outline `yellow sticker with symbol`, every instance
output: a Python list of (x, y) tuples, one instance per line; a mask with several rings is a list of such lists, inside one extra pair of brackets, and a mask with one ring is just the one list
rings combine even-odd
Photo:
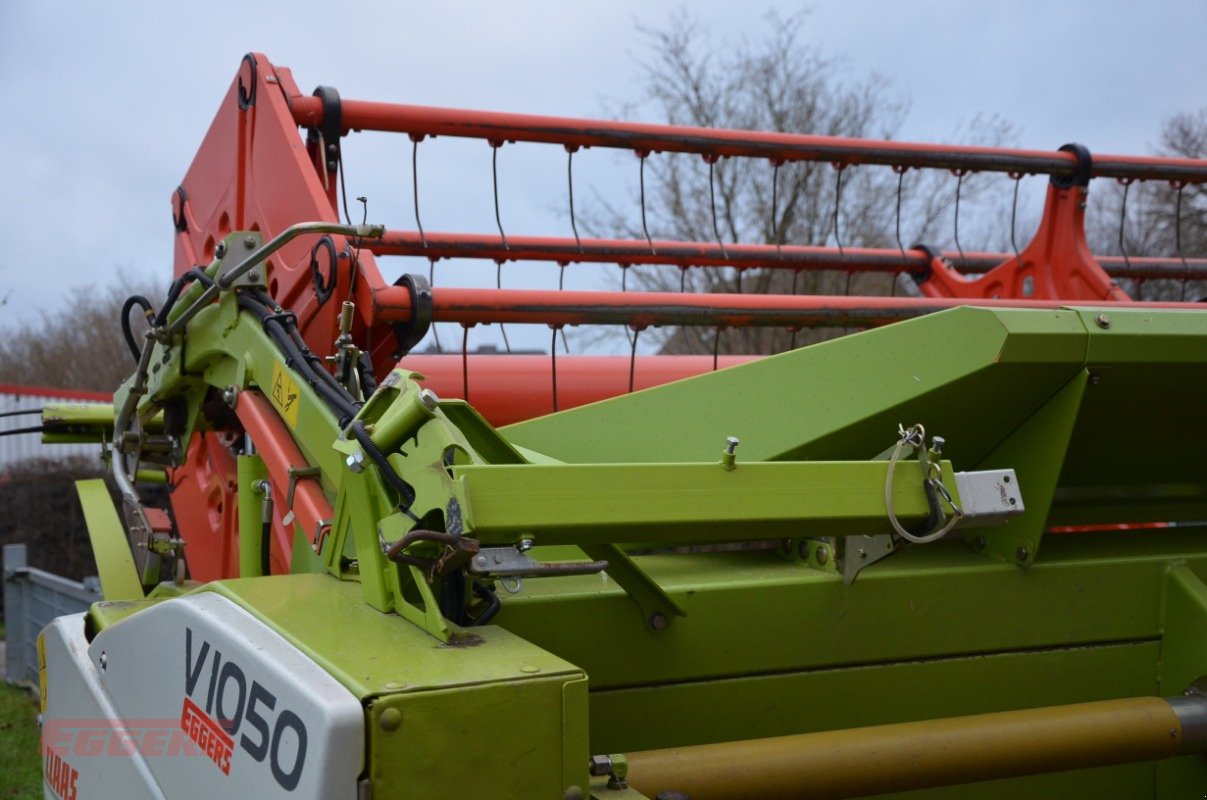
[(274, 362), (270, 396), (271, 401), (291, 428), (296, 428), (298, 419), (298, 408), (300, 404), (300, 393), (297, 384), (281, 363)]

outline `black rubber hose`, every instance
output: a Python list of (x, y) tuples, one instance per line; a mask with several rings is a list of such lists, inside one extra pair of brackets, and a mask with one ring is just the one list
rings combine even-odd
[(123, 304), (120, 315), (123, 336), (136, 364), (141, 360), (141, 349), (135, 339), (129, 320), (129, 314), (135, 305), (139, 305), (143, 310), (148, 322), (152, 321), (154, 317), (154, 311), (151, 304), (143, 295), (132, 295)]
[(286, 365), (299, 373), (310, 387), (314, 389), (336, 414), (342, 428), (358, 412), (359, 406), (342, 386), (321, 380), (318, 374), (327, 374), (321, 367), (316, 367), (289, 335), (287, 324), (292, 318), (290, 313), (275, 314), (247, 294), (240, 294), (239, 299), (240, 306), (255, 314), (260, 318), (265, 331), (285, 357)]
[(364, 451), (380, 470), (384, 479), (399, 495), (401, 499), (399, 506), (401, 510), (413, 519), (418, 521), (410, 511), (410, 506), (414, 503), (415, 495), (413, 488), (400, 477), (389, 463), (387, 458), (375, 444), (365, 429), (364, 424), (361, 420), (357, 420), (352, 423), (350, 430)]
[(272, 526), (271, 521), (264, 521), (262, 524), (260, 553), (261, 561), (261, 575), (271, 575), (271, 544)]
[(0, 436), (6, 436), (30, 433), (39, 433), (49, 431), (53, 432), (58, 430), (49, 426), (33, 426), (28, 427), (5, 430), (0, 431)]
[(37, 409), (28, 409), (11, 411), (0, 413), (0, 418), (33, 415), (39, 415), (43, 413), (43, 409), (39, 408)]
[(487, 601), (488, 605), (487, 609), (480, 614), (479, 617), (471, 622), (469, 626), (476, 626), (488, 624), (497, 614), (501, 607), (501, 603), (495, 591), (488, 586), (478, 582), (474, 582), (474, 593), (480, 598)]
[(377, 381), (374, 374), (372, 361), (369, 353), (361, 351), (359, 359), (359, 368), (360, 384), (362, 395), (366, 398), (370, 397), (375, 391), (378, 385)]
[(164, 304), (153, 323), (156, 327), (166, 324), (169, 315), (185, 286), (194, 280), (198, 281), (204, 286), (208, 288), (213, 282), (199, 266), (194, 268), (178, 277), (171, 285)]

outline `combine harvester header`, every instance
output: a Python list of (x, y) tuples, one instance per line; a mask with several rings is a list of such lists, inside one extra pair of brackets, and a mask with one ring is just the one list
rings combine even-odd
[[(80, 486), (107, 600), (43, 632), (44, 755), (56, 775), (77, 771), (79, 797), (632, 798), (963, 797), (1184, 797), (1207, 789), (1207, 702), (1198, 692), (1207, 669), (1206, 418), (1196, 406), (1207, 387), (1207, 316), (1186, 289), (1207, 276), (1207, 261), (1179, 253), (1095, 258), (1083, 231), (1088, 188), (1094, 180), (1167, 181), (1177, 196), (1207, 179), (1201, 160), (1096, 155), (1076, 144), (1053, 152), (931, 145), (462, 111), (346, 100), (328, 86), (303, 95), (288, 70), (248, 54), (173, 202), (176, 278), (161, 309), (139, 298), (150, 324), (141, 342), (125, 322), (136, 366), (104, 420), (48, 406), (43, 426), (58, 442), (104, 435), (121, 514), (95, 482)], [(570, 203), (571, 238), (520, 236), (499, 225), (498, 236), (424, 230), (417, 206), (414, 231), (348, 221), (342, 151), (350, 131), (405, 133), (414, 159), (430, 136), (479, 138), (497, 152), (511, 141), (563, 147), (572, 198), (575, 154), (585, 147), (630, 150), (644, 164), (666, 152), (701, 155), (712, 181), (717, 160), (765, 170), (774, 187), (792, 161), (834, 166), (836, 234), (844, 173), (855, 168), (909, 170), (951, 170), (959, 184), (972, 172), (1051, 176), (1034, 240), (1012, 254), (864, 248), (744, 243), (582, 238)], [(455, 288), (409, 273), (388, 281), (378, 266), (394, 255), (428, 268), (439, 259), (660, 268), (791, 272), (890, 273), (909, 295), (882, 296)], [(653, 326), (745, 327), (870, 327), (869, 331), (762, 358), (637, 355), (639, 333)], [(175, 719), (195, 747), (187, 753), (88, 754), (66, 730), (83, 719), (121, 726)], [(549, 356), (470, 355), (468, 329), (481, 325), (546, 325)], [(630, 356), (558, 356), (559, 330), (589, 323), (627, 328)], [(460, 354), (413, 354), (435, 322), (464, 326)], [(1119, 282), (1174, 281), (1176, 302), (1131, 298)], [(167, 482), (170, 509), (144, 502), (141, 482)]]

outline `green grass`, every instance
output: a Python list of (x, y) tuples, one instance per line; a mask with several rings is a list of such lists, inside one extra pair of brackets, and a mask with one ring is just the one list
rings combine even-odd
[(35, 800), (42, 797), (41, 764), (39, 756), (39, 733), (36, 722), (38, 708), (32, 694), (24, 689), (0, 682), (0, 797), (4, 800)]

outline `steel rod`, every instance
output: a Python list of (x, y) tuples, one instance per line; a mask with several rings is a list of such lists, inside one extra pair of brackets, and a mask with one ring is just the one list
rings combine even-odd
[(628, 782), (634, 789), (651, 798), (663, 791), (680, 791), (696, 800), (726, 800), (753, 797), (769, 800), (845, 798), (1092, 767), (1157, 760), (1207, 750), (1204, 721), (1207, 701), (1198, 696), (1173, 698), (1141, 697), (727, 743), (700, 745), (628, 754)]
[[(742, 156), (788, 161), (821, 161), (842, 164), (875, 164), (903, 167), (958, 169), (1071, 176), (1077, 165), (1076, 155), (1066, 152), (959, 145), (943, 145), (785, 133), (744, 131), (429, 107), (358, 100), (342, 100), (341, 119), (343, 131), (372, 130), (405, 133), (415, 136), (454, 136), (506, 142), (534, 142), (589, 147), (610, 147), (650, 153), (677, 152), (723, 157)], [(1103, 155), (1094, 157), (1091, 176), (1207, 182), (1207, 160)], [(290, 108), (295, 121), (303, 127), (317, 127), (323, 122), (322, 100), (317, 97), (290, 97)]]
[[(628, 325), (637, 329), (662, 325), (756, 326), (773, 327), (870, 327), (960, 306), (1049, 309), (1073, 306), (1121, 307), (1119, 303), (1066, 302), (1050, 300), (872, 297), (813, 295), (697, 294), (690, 293), (491, 289), (437, 287), (432, 289), (432, 319), (437, 322), (458, 322), (463, 324), (522, 323), (553, 325)], [(409, 321), (411, 297), (406, 287), (384, 287), (373, 294), (373, 323), (393, 323)], [(1176, 309), (1200, 312), (1207, 310), (1202, 304), (1179, 302), (1126, 303), (1123, 307)]]
[[(921, 249), (906, 250), (904, 257), (899, 249), (844, 247), (841, 253), (835, 248), (791, 245), (727, 244), (723, 249), (715, 243), (655, 240), (651, 242), (627, 239), (581, 239), (508, 235), (506, 245), (498, 235), (391, 231), (365, 247), (376, 255), (425, 257), (431, 259), (480, 259), (498, 261), (527, 261), (569, 263), (614, 263), (628, 265), (725, 266), (754, 269), (819, 270), (894, 273), (925, 271), (930, 259)], [(1207, 259), (1149, 258), (1104, 256), (1097, 258), (1107, 273), (1116, 278), (1207, 280)], [(963, 255), (946, 251), (940, 255), (959, 270), (970, 274), (983, 273), (1013, 258), (1009, 253), (967, 252)]]

